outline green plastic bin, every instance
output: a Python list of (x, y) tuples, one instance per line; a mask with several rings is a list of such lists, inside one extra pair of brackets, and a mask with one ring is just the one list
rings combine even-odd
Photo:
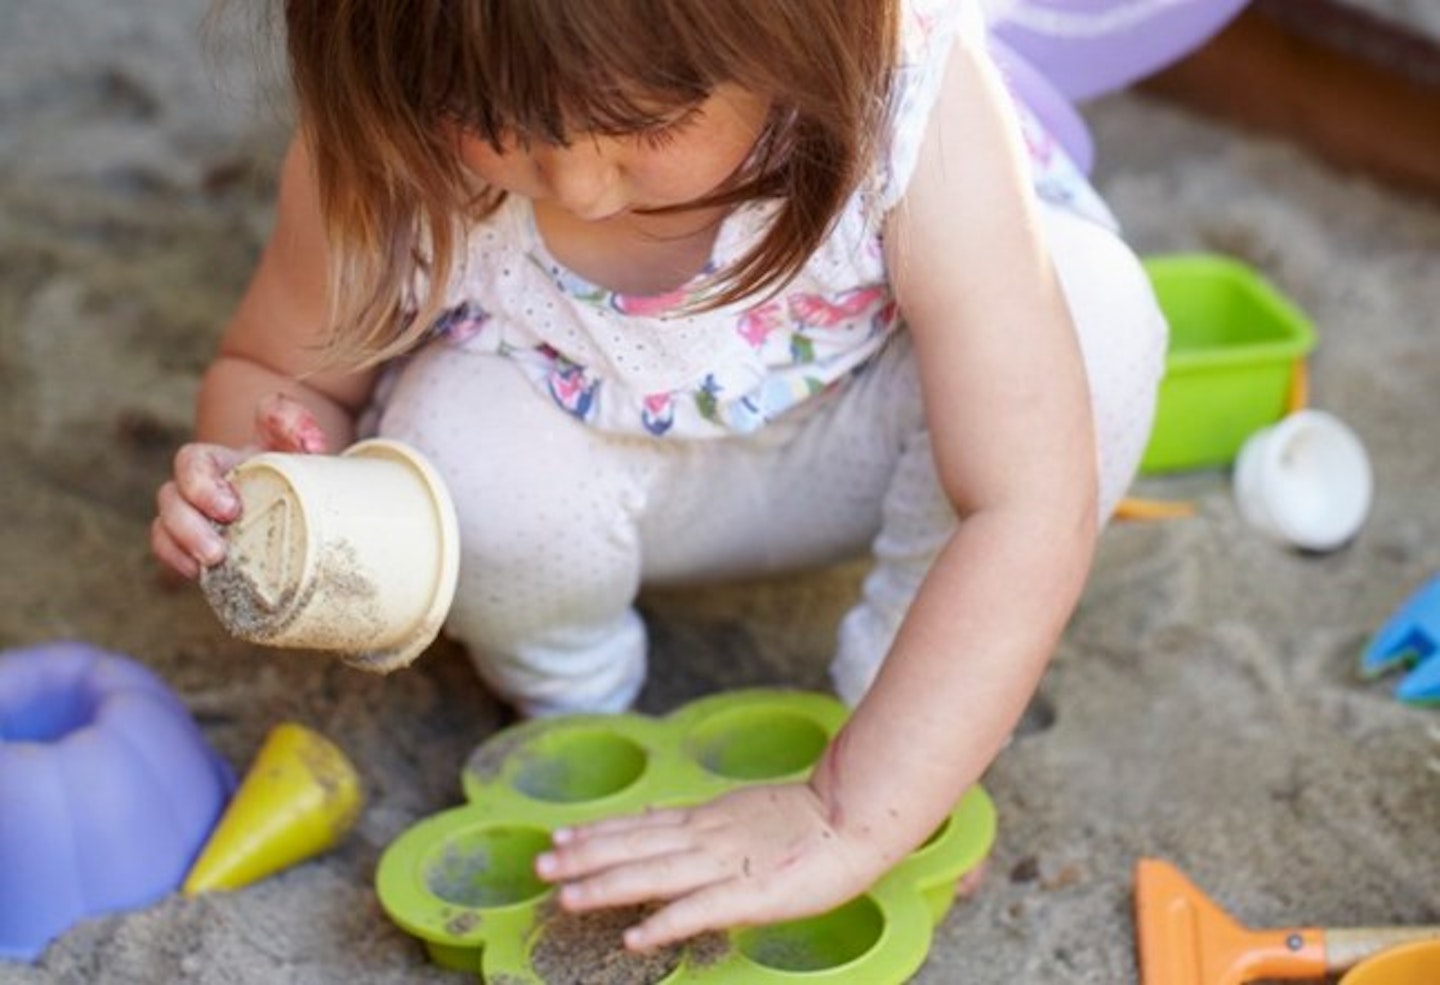
[(1247, 437), (1285, 416), (1297, 366), (1316, 345), (1316, 333), (1305, 313), (1254, 270), (1237, 260), (1213, 254), (1182, 254), (1150, 257), (1144, 264), (1171, 328), (1170, 342), (1151, 437), (1141, 461), (1141, 473), (1150, 474), (1229, 466)]

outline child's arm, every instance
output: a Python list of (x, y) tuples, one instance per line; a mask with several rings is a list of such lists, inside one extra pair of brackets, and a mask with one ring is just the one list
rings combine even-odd
[(223, 558), (224, 542), (213, 526), (235, 520), (240, 506), (224, 475), (241, 460), (261, 449), (315, 452), (344, 447), (353, 438), (354, 416), (373, 384), (374, 373), (313, 372), (328, 322), (328, 258), (311, 161), (302, 139), (297, 137), (289, 148), (281, 173), (275, 225), (249, 286), (225, 330), (217, 355), (203, 376), (197, 402), (196, 439), (177, 451), (173, 476), (157, 494), (158, 514), (151, 531), (152, 550), (160, 560), (187, 577), (196, 577), (202, 564), (213, 565)]
[(780, 920), (826, 910), (859, 893), (930, 835), (993, 759), (1022, 712), (1076, 603), (1091, 561), (1097, 527), (1095, 452), (1086, 380), (1067, 306), (1040, 240), (1018, 140), (1000, 107), (1005, 98), (987, 62), (964, 47), (953, 55), (913, 181), (886, 234), (891, 268), (915, 346), (939, 475), (962, 522), (933, 565), (869, 694), (806, 783), (745, 789), (696, 808), (617, 819), (559, 834), (556, 848), (537, 863), (543, 877), (562, 883), (561, 903), (576, 910), (658, 899), (671, 901), (626, 937), (631, 947), (650, 947), (706, 929)]

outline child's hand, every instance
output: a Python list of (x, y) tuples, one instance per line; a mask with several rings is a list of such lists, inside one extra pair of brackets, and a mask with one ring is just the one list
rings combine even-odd
[(157, 493), (157, 515), (151, 527), (151, 546), (155, 557), (185, 578), (197, 578), (202, 566), (210, 567), (223, 561), (226, 543), (216, 528), (238, 519), (242, 507), (238, 496), (226, 477), (235, 466), (260, 451), (319, 453), (326, 451), (326, 437), (309, 409), (295, 400), (277, 394), (261, 402), (256, 413), (253, 442), (242, 449), (195, 441), (182, 446), (175, 456), (173, 475)]
[(710, 930), (780, 921), (827, 911), (864, 891), (886, 868), (880, 848), (842, 833), (828, 818), (826, 807), (813, 788), (803, 783), (742, 788), (694, 808), (659, 810), (555, 832), (555, 848), (537, 859), (537, 873), (546, 880), (561, 883), (560, 902), (566, 910), (580, 911), (660, 900), (669, 902), (625, 934), (629, 949), (645, 950)]

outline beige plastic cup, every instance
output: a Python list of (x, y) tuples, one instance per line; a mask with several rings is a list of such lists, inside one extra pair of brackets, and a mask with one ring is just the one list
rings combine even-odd
[(1322, 552), (1340, 548), (1357, 534), (1369, 513), (1373, 496), (1373, 474), (1368, 456), (1358, 436), (1341, 419), (1321, 410), (1300, 410), (1248, 437), (1237, 456), (1233, 480), (1234, 494), (1241, 514), (1251, 525), (1279, 541), (1306, 550)]
[(238, 638), (270, 646), (326, 651), (368, 671), (387, 672), (409, 664), (436, 638), (453, 599), (458, 574), (459, 538), (454, 506), (438, 473), (416, 450), (393, 440), (375, 439), (359, 442), (337, 456), (268, 452), (247, 459), (229, 476), (243, 502), (242, 516), (224, 531), (229, 545), (225, 561), (201, 574), (203, 593), (226, 628)]

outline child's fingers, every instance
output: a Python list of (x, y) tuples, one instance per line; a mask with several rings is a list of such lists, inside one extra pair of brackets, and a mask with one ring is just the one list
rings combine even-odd
[[(182, 494), (177, 483), (173, 480), (164, 484), (157, 495), (157, 516), (152, 529), (152, 546), (157, 556), (183, 573), (189, 574), (192, 566), (182, 561), (182, 555), (189, 558), (195, 565), (207, 567), (217, 564), (224, 558), (226, 547), (213, 522), (202, 513)], [(193, 573), (198, 575), (198, 566)]]
[[(226, 474), (247, 456), (247, 452), (216, 445), (193, 443), (184, 446), (178, 451), (175, 458), (173, 482), (176, 490), (186, 503), (216, 522), (227, 523), (238, 518), (241, 507), (238, 496), (225, 478)], [(162, 513), (167, 503), (161, 502)], [(165, 495), (165, 486), (160, 493)]]
[(152, 554), (168, 569), (177, 573), (185, 579), (193, 580), (199, 576), (201, 568), (200, 564), (192, 554), (181, 547), (170, 534), (162, 519), (158, 515), (152, 522), (150, 536)]
[(326, 452), (328, 443), (324, 430), (311, 411), (299, 401), (276, 392), (263, 399), (257, 408), (255, 425), (257, 441), (262, 448), (269, 450), (318, 454)]
[(645, 951), (687, 939), (707, 931), (718, 930), (744, 924), (771, 922), (767, 916), (757, 913), (753, 887), (747, 881), (728, 880), (709, 885), (692, 893), (676, 898), (624, 933), (624, 941), (627, 948), (634, 951)]
[(693, 834), (679, 825), (654, 828), (621, 829), (604, 834), (588, 833), (582, 838), (558, 845), (551, 851), (543, 853), (536, 859), (536, 872), (541, 878), (553, 881), (564, 881), (583, 877), (621, 864), (639, 863), (656, 857), (692, 850), (695, 840)]
[(598, 872), (581, 880), (562, 885), (558, 894), (561, 904), (568, 911), (582, 911), (631, 905), (657, 900), (667, 900), (693, 893), (729, 877), (730, 873), (724, 859), (703, 851), (686, 851), (658, 855)]
[(555, 844), (561, 845), (597, 836), (611, 835), (634, 830), (680, 826), (688, 822), (692, 816), (692, 811), (676, 809), (648, 809), (642, 813), (614, 816), (577, 826), (557, 829), (552, 835)]
[(151, 528), (151, 552), (163, 563), (187, 578), (198, 577), (201, 568), (217, 564), (224, 558), (226, 545), (215, 525), (233, 522), (241, 512), (240, 499), (225, 478), (226, 473), (246, 456), (246, 452), (215, 445), (191, 443), (182, 447), (175, 456), (173, 478), (161, 485), (156, 497), (157, 514)]

